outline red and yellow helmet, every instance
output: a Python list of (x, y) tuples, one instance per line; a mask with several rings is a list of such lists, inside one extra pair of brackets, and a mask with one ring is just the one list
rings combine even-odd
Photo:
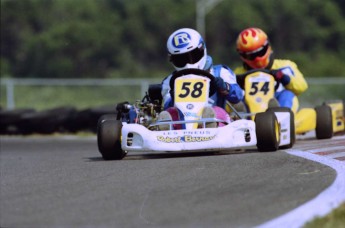
[(259, 68), (263, 68), (267, 67), (270, 61), (270, 57), (272, 50), (269, 43), (268, 38), (265, 32), (258, 28), (247, 28), (240, 33), (237, 39), (236, 46), (237, 44), (237, 50), (242, 60), (253, 69)]

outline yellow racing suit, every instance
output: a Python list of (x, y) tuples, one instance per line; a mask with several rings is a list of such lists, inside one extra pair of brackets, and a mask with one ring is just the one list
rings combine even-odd
[[(307, 90), (308, 85), (303, 75), (299, 70), (297, 66), (293, 61), (280, 59), (274, 59), (271, 63), (266, 69), (271, 70), (280, 70), (283, 74), (283, 76), (279, 82), (278, 81), (279, 85), (275, 93), (275, 97), (278, 101), (281, 107), (286, 107), (291, 108), (294, 113), (296, 113), (299, 105), (298, 101), (297, 96)], [(233, 71), (236, 75), (245, 73), (246, 71), (251, 70), (245, 66), (238, 67)]]

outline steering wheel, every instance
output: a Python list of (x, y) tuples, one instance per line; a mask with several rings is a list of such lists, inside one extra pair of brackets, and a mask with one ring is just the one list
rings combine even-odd
[[(246, 72), (245, 73), (236, 75), (237, 82), (243, 90), (244, 88), (244, 84), (246, 76), (247, 76), (253, 73), (258, 72), (262, 72), (273, 76), (274, 78), (274, 76), (271, 72), (270, 70), (266, 69), (251, 69), (253, 70), (249, 70)], [(276, 91), (279, 86), (279, 83), (276, 83), (275, 88)]]
[(190, 74), (194, 74), (200, 76), (206, 77), (206, 78), (210, 79), (209, 97), (211, 97), (216, 91), (216, 90), (215, 86), (211, 86), (215, 84), (215, 78), (212, 74), (207, 71), (198, 69), (186, 69), (179, 71), (175, 71), (172, 75), (169, 85), (170, 85), (171, 91), (174, 91), (174, 83), (177, 78)]

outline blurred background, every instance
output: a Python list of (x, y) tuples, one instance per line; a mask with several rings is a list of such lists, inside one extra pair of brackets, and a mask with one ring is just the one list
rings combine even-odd
[(143, 0), (1, 0), (1, 93), (0, 106), (4, 109), (31, 108), (42, 110), (67, 105), (71, 105), (79, 109), (114, 104), (126, 100), (131, 102), (142, 98), (149, 83), (158, 83), (174, 70), (168, 61), (166, 47), (166, 40), (173, 31), (182, 27), (189, 27), (199, 30), (204, 36), (208, 50), (215, 63), (222, 63), (234, 68), (241, 64), (236, 51), (235, 42), (240, 31), (248, 27), (258, 27), (263, 29), (269, 36), (276, 58), (290, 59), (296, 62), (310, 84), (310, 89), (299, 97), (303, 106), (313, 106), (329, 99), (345, 99), (345, 0), (339, 0), (288, 0)]

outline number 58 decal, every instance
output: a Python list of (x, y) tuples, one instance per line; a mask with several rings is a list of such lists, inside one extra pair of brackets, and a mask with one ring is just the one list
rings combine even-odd
[(207, 89), (206, 86), (207, 81), (200, 79), (176, 79), (175, 84), (175, 101), (180, 102), (202, 102), (206, 100)]

